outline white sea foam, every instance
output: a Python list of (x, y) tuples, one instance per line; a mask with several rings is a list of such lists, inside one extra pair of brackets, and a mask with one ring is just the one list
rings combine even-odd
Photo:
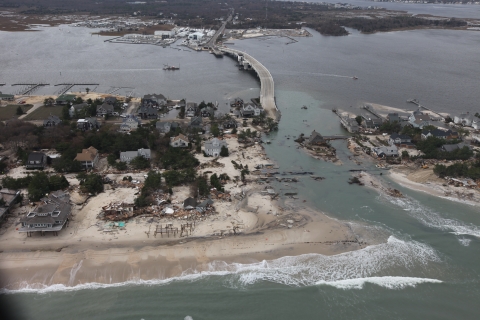
[(19, 290), (2, 289), (1, 293), (29, 292), (44, 293), (59, 291), (71, 291), (117, 287), (129, 285), (165, 285), (177, 281), (197, 281), (206, 277), (220, 277), (228, 285), (232, 287), (242, 287), (265, 281), (292, 286), (312, 286), (321, 282), (330, 283), (352, 279), (370, 278), (388, 274), (392, 272), (400, 273), (404, 276), (413, 274), (411, 270), (420, 270), (428, 264), (441, 261), (434, 249), (417, 241), (403, 241), (391, 235), (386, 243), (370, 246), (360, 250), (329, 256), (318, 254), (307, 254), (296, 256), (288, 256), (273, 260), (266, 260), (250, 264), (228, 263), (221, 261), (213, 261), (200, 271), (192, 269), (185, 270), (180, 276), (166, 279), (140, 280), (132, 280), (120, 283), (103, 284), (99, 283), (89, 283), (72, 286), (57, 284), (48, 286), (41, 284), (23, 284)]
[(457, 220), (453, 219), (443, 218), (440, 214), (429, 208), (423, 205), (418, 201), (408, 197), (402, 198), (397, 198), (382, 194), (381, 197), (385, 197), (388, 201), (400, 207), (410, 215), (424, 224), (429, 227), (459, 235), (470, 235), (480, 238), (480, 227)]
[(461, 245), (462, 244), (464, 246), (469, 246), (469, 245), (471, 241), (471, 239), (465, 238), (458, 238), (458, 239)]
[(442, 283), (441, 280), (425, 278), (405, 277), (397, 277), (388, 276), (384, 277), (376, 277), (362, 278), (350, 279), (334, 281), (326, 282), (328, 281), (321, 281), (317, 282), (317, 285), (326, 285), (335, 287), (339, 289), (362, 289), (366, 283), (374, 284), (385, 288), (392, 289), (402, 289), (408, 287), (416, 287), (416, 285), (424, 283)]

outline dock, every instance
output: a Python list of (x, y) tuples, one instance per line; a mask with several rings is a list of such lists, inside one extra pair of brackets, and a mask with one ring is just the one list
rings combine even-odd
[(439, 119), (444, 119), (444, 116), (424, 106), (420, 104), (420, 102), (416, 99), (411, 99), (406, 101), (409, 103), (412, 103), (418, 106), (418, 107), (428, 111), (437, 115), (441, 118)]
[(69, 91), (72, 87), (77, 86), (97, 86), (100, 84), (84, 83), (63, 83), (61, 84), (57, 84), (54, 86), (64, 86), (64, 88), (60, 89), (57, 93), (58, 95), (62, 95)]
[(28, 95), (32, 93), (39, 88), (43, 86), (48, 86), (49, 84), (40, 83), (34, 84), (19, 83), (15, 84), (12, 84), (12, 86), (28, 86), (17, 93), (19, 95)]

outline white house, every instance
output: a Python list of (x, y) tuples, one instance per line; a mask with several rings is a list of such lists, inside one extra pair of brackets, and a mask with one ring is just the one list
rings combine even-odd
[(149, 149), (145, 149), (141, 148), (143, 149), (139, 149), (136, 151), (131, 151), (121, 152), (120, 155), (120, 161), (128, 163), (135, 158), (139, 156), (141, 156), (145, 158), (146, 159), (150, 159), (151, 157), (151, 150)]
[(193, 117), (195, 116), (198, 109), (198, 107), (197, 103), (192, 102), (188, 102), (187, 104), (186, 102), (185, 115), (185, 116), (189, 117)]
[(409, 122), (414, 128), (418, 128), (423, 129), (424, 126), (428, 126), (430, 123), (430, 117), (427, 115), (419, 111), (414, 111), (409, 117)]
[(397, 157), (398, 155), (398, 150), (396, 146), (394, 145), (390, 146), (384, 146), (373, 148), (373, 152), (379, 157)]
[(205, 142), (205, 147), (204, 145), (205, 152), (207, 155), (217, 157), (220, 155), (221, 149), (224, 146), (228, 148), (228, 145), (226, 141), (218, 139), (219, 138), (213, 138), (212, 140)]
[(189, 142), (187, 137), (182, 134), (179, 134), (178, 136), (170, 138), (170, 146), (175, 147), (188, 147)]
[(468, 113), (464, 113), (457, 116), (455, 116), (454, 119), (454, 123), (457, 124), (465, 126), (472, 126), (473, 121), (475, 120), (474, 116)]
[(136, 116), (130, 115), (128, 117), (123, 119), (123, 122), (120, 126), (120, 131), (123, 132), (129, 132), (135, 130), (141, 125), (141, 122)]

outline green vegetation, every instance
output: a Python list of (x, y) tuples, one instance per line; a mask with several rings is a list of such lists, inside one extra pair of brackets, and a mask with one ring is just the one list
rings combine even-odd
[[(135, 169), (146, 169), (150, 167), (150, 161), (147, 159), (141, 156), (138, 156), (136, 157), (130, 161), (130, 165)], [(118, 170), (118, 167), (117, 168)]]
[(69, 184), (65, 177), (62, 175), (53, 175), (49, 177), (46, 173), (42, 172), (37, 172), (32, 175), (29, 175), (25, 177), (16, 179), (11, 177), (5, 177), (2, 181), (3, 187), (16, 190), (21, 189), (27, 188), (29, 195), (29, 201), (39, 201), (43, 197), (44, 197), (50, 192), (67, 188)]
[[(144, 207), (150, 205), (155, 201), (152, 195), (155, 191), (161, 188), (161, 180), (162, 174), (152, 171), (150, 171), (147, 176), (145, 180), (144, 186), (141, 191), (141, 193), (135, 200), (135, 205), (138, 207)], [(124, 177), (128, 179), (126, 180), (132, 181), (131, 177)]]
[(457, 163), (447, 166), (441, 164), (435, 165), (434, 169), (434, 173), (440, 177), (443, 178), (447, 176), (451, 177), (455, 177), (470, 178), (475, 180), (480, 178), (480, 159), (472, 163)]
[(182, 170), (176, 170), (164, 171), (163, 176), (168, 187), (171, 187), (183, 184), (184, 183), (194, 182), (196, 178), (196, 173), (195, 169), (190, 167)]
[(199, 165), (199, 161), (187, 150), (182, 149), (178, 148), (170, 148), (161, 156), (160, 161), (165, 169), (171, 169), (175, 170), (187, 168), (191, 168), (195, 167)]
[(214, 188), (216, 188), (216, 190), (224, 192), (224, 189), (221, 183), (219, 178), (216, 173), (212, 175), (211, 174), (210, 181), (210, 185)]
[(379, 127), (379, 131), (381, 132), (385, 132), (390, 134), (400, 132), (402, 128), (399, 122), (395, 121), (393, 122), (385, 122)]
[[(428, 137), (428, 138), (417, 143), (417, 148), (424, 153), (423, 158), (428, 159), (434, 159), (457, 160), (467, 160), (473, 156), (473, 151), (466, 146), (462, 148), (449, 152), (443, 151), (440, 148), (448, 142), (440, 138), (432, 137)], [(451, 143), (455, 143), (458, 141), (451, 141)]]
[[(25, 105), (21, 106), (15, 105), (8, 105), (6, 106), (1, 108), (0, 117), (0, 121), (7, 120), (11, 119), (16, 116), (24, 113), (29, 110), (32, 106), (33, 105)], [(21, 114), (17, 113), (19, 112), (19, 107), (22, 111), (23, 112)]]
[(225, 157), (229, 156), (229, 151), (227, 147), (223, 146), (221, 148), (220, 155), (221, 157)]
[(103, 181), (102, 177), (100, 175), (93, 173), (89, 174), (83, 173), (77, 174), (77, 178), (80, 182), (81, 191), (85, 193), (89, 193), (95, 195), (99, 193), (103, 192), (104, 188)]
[(59, 105), (55, 105), (53, 106), (42, 106), (37, 109), (31, 113), (27, 115), (24, 119), (27, 120), (43, 120), (47, 119), (50, 115), (55, 115), (62, 118), (63, 106)]

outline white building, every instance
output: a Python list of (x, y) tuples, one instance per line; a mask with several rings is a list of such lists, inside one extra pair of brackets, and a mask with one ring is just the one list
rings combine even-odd
[(204, 147), (206, 155), (217, 157), (220, 155), (221, 149), (224, 146), (228, 148), (228, 145), (226, 141), (218, 139), (219, 138), (214, 138), (211, 140), (206, 142)]

